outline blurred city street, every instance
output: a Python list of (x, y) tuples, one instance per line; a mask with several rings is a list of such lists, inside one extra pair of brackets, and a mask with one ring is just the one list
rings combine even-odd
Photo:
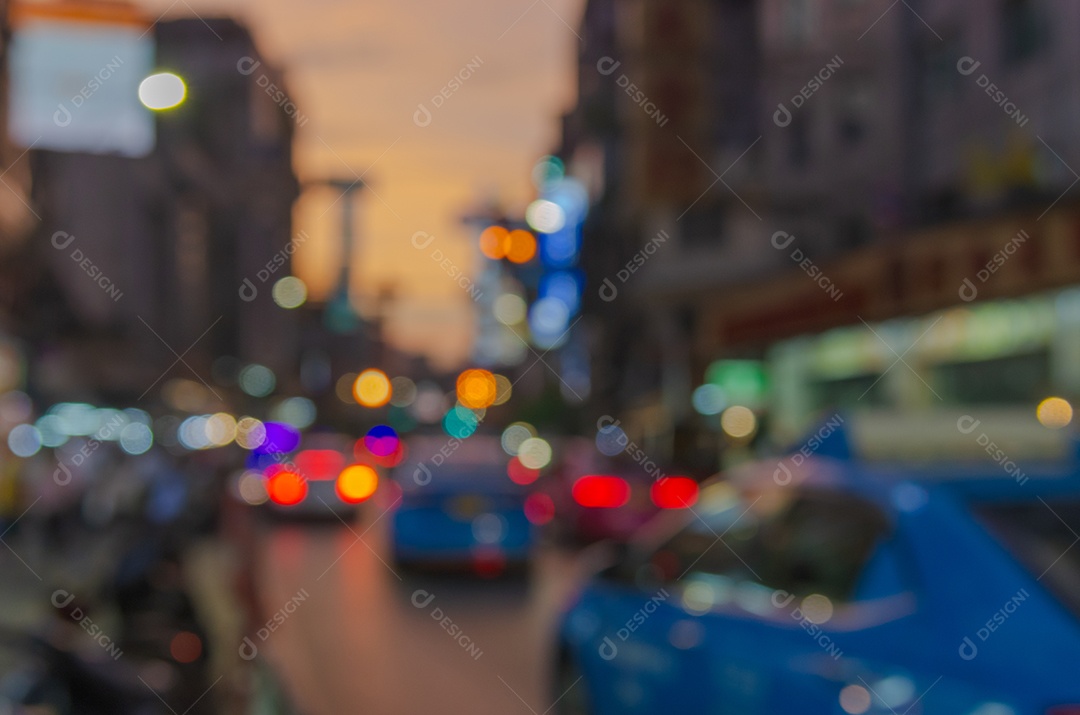
[(1080, 715), (1080, 85), (1080, 4), (1072, 0), (350, 0), (0, 0), (0, 715), (411, 715), (428, 712), (512, 715)]

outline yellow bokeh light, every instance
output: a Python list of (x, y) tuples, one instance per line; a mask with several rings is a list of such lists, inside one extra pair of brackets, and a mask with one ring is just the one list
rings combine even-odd
[(753, 412), (745, 406), (735, 405), (725, 410), (721, 415), (721, 427), (726, 434), (737, 439), (743, 439), (752, 435), (757, 430), (757, 421)]
[(1045, 399), (1037, 406), (1036, 415), (1039, 422), (1046, 427), (1053, 429), (1060, 429), (1071, 423), (1073, 416), (1073, 409), (1070, 403), (1061, 397), (1050, 397)]
[(510, 246), (510, 234), (507, 229), (501, 226), (490, 226), (481, 233), (479, 241), (479, 245), (481, 253), (488, 258), (494, 260), (499, 260), (505, 257)]
[(498, 396), (498, 384), (494, 375), (489, 371), (481, 369), (470, 369), (461, 373), (457, 380), (457, 400), (465, 407), (472, 409), (484, 409), (494, 404)]
[(363, 406), (372, 408), (384, 406), (390, 399), (392, 392), (390, 379), (384, 372), (378, 369), (366, 369), (358, 375), (353, 385), (353, 395), (356, 401)]
[(367, 465), (356, 464), (345, 468), (338, 477), (336, 484), (336, 491), (341, 499), (349, 503), (360, 503), (373, 495), (378, 485), (378, 476), (375, 470)]
[(531, 232), (522, 229), (518, 229), (510, 233), (508, 239), (509, 243), (506, 253), (506, 257), (511, 263), (522, 264), (531, 260), (535, 257), (537, 249), (537, 243), (535, 238)]

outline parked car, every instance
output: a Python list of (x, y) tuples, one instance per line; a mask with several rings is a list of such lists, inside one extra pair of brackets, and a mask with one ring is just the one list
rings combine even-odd
[(561, 713), (732, 713), (760, 715), (794, 712), (806, 715), (917, 713), (936, 715), (1072, 715), (1080, 712), (1080, 548), (1080, 472), (1076, 465), (1028, 470), (1021, 481), (997, 466), (882, 467), (828, 458), (811, 458), (794, 467), (791, 460), (753, 465), (705, 485), (693, 510), (664, 513), (577, 594), (560, 625), (556, 663), (555, 695)]

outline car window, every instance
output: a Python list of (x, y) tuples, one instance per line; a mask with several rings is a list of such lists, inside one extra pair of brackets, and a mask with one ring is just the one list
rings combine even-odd
[(876, 507), (851, 495), (821, 490), (794, 493), (784, 500), (773, 500), (772, 508), (761, 509), (741, 503), (721, 512), (699, 515), (654, 552), (648, 562), (664, 580), (679, 580), (703, 575), (720, 576), (739, 582), (753, 582), (798, 596), (820, 594), (837, 603), (850, 599), (875, 546), (888, 530), (888, 521)]
[(850, 600), (874, 547), (888, 530), (888, 521), (876, 507), (851, 495), (826, 491), (812, 491), (803, 494), (793, 502), (790, 509), (762, 531), (764, 557), (761, 576), (765, 585), (799, 596), (817, 594), (825, 596), (835, 603)]
[(1080, 530), (1080, 500), (1052, 500), (1025, 504), (998, 504), (979, 507), (975, 511), (977, 517), (997, 540), (1002, 543), (1018, 562), (1076, 616), (1080, 618), (1080, 549), (1073, 548)]

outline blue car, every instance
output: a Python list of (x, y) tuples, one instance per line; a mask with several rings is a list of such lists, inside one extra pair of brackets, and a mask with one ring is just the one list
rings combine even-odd
[(421, 462), (408, 463), (395, 470), (394, 480), (400, 490), (400, 497), (392, 511), (390, 537), (392, 554), (396, 563), (405, 566), (437, 568), (470, 569), (481, 575), (490, 576), (524, 568), (530, 558), (535, 539), (535, 528), (526, 515), (527, 492), (508, 478), (504, 465), (448, 459), (437, 464)]
[(790, 459), (752, 466), (705, 485), (692, 512), (667, 512), (583, 588), (567, 611), (559, 629), (554, 695), (557, 712), (601, 715), (647, 713), (723, 713), (727, 715), (1080, 715), (1080, 479), (1077, 467), (1006, 473), (997, 466), (921, 468), (880, 467), (829, 458), (810, 458), (795, 467)]

